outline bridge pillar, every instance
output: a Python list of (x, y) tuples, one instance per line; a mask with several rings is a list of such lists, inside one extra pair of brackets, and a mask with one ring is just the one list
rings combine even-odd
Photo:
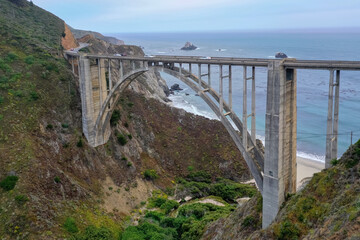
[(107, 130), (99, 135), (94, 129), (97, 117), (106, 98), (107, 94), (105, 72), (105, 67), (103, 59), (98, 59), (96, 64), (91, 64), (89, 59), (80, 56), (80, 90), (82, 106), (82, 118), (83, 132), (89, 144), (94, 147), (103, 144), (108, 140), (109, 134)]
[(265, 149), (264, 177), (263, 194), (263, 218), (262, 227), (265, 228), (269, 226), (276, 217), (280, 207), (284, 201), (287, 193), (292, 193), (296, 191), (296, 127), (297, 123), (296, 98), (296, 84), (297, 78), (295, 69), (285, 69), (283, 65), (283, 61), (291, 61), (289, 60), (280, 60), (270, 61), (268, 67), (267, 97), (266, 116)]

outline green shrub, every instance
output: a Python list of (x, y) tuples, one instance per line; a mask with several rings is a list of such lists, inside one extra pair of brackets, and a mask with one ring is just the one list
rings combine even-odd
[(196, 172), (191, 172), (188, 176), (187, 174), (186, 180), (190, 181), (199, 182), (211, 183), (211, 176), (208, 172), (204, 171), (198, 171)]
[(166, 214), (170, 213), (173, 209), (177, 209), (180, 205), (177, 201), (172, 200), (168, 200), (160, 206), (160, 209), (164, 210), (165, 214)]
[(128, 105), (128, 107), (133, 107), (134, 105), (134, 103), (130, 102), (126, 105)]
[(132, 135), (130, 134), (127, 135), (130, 140), (132, 139)]
[(82, 148), (84, 145), (83, 139), (80, 137), (77, 143), (77, 147)]
[(130, 125), (126, 122), (125, 121), (124, 125), (127, 129), (129, 126)]
[(116, 109), (112, 114), (110, 121), (111, 126), (116, 126), (117, 122), (120, 120), (121, 116), (120, 111)]
[(30, 96), (32, 100), (38, 100), (39, 98), (39, 96), (37, 92), (33, 91), (31, 93), (30, 91)]
[(11, 63), (19, 58), (18, 55), (12, 52), (10, 52), (9, 54), (8, 52), (7, 58), (6, 58), (8, 62), (10, 62)]
[(132, 166), (132, 163), (131, 162), (127, 162), (127, 166), (130, 167)]
[(127, 140), (124, 135), (123, 135), (119, 133), (117, 135), (117, 139), (121, 146), (122, 144), (122, 146), (126, 145), (127, 141)]
[(0, 119), (1, 121), (4, 117), (4, 116), (0, 114)]
[(64, 122), (61, 126), (63, 127), (61, 128), (69, 128), (69, 124), (65, 123)]
[(35, 62), (35, 60), (34, 56), (30, 55), (28, 56), (24, 59), (24, 60), (26, 64), (31, 65)]
[(90, 225), (92, 226), (88, 226), (83, 233), (78, 234), (72, 239), (77, 240), (113, 240), (114, 238), (113, 234), (112, 233), (109, 229), (105, 227), (101, 227), (97, 228), (97, 227)]
[(64, 229), (70, 233), (77, 233), (79, 231), (77, 226), (76, 223), (75, 219), (74, 219), (70, 217), (68, 217), (63, 225)]
[(0, 187), (4, 189), (5, 191), (9, 191), (13, 189), (14, 189), (15, 186), (19, 178), (16, 176), (7, 176), (5, 179), (0, 182)]
[(292, 223), (288, 220), (285, 220), (281, 225), (280, 230), (280, 234), (278, 237), (279, 240), (287, 240), (298, 239), (300, 235), (300, 231), (297, 226)]
[(56, 176), (54, 179), (55, 184), (56, 183), (60, 183), (61, 181), (60, 177)]
[(0, 103), (1, 105), (4, 101), (4, 99), (1, 95), (0, 97)]
[(256, 224), (256, 220), (253, 216), (249, 215), (251, 216), (247, 216), (243, 221), (241, 225), (244, 227), (248, 227), (249, 226), (254, 225)]
[(22, 205), (23, 205), (29, 200), (27, 196), (23, 195), (17, 195), (16, 197), (15, 195), (15, 200), (17, 204)]
[(154, 169), (148, 169), (144, 171), (143, 176), (144, 174), (145, 179), (150, 180), (154, 180), (158, 178), (159, 177), (157, 173)]
[(46, 129), (52, 130), (53, 129), (53, 125), (52, 124), (48, 124), (46, 127)]

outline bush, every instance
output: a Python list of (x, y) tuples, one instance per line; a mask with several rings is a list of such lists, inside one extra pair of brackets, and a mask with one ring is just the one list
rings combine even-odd
[(82, 148), (84, 146), (83, 139), (80, 137), (77, 143), (77, 147)]
[(122, 157), (121, 160), (125, 161), (129, 160), (125, 157)]
[(132, 166), (132, 163), (131, 162), (127, 162), (127, 166), (130, 167)]
[(20, 205), (23, 205), (29, 200), (27, 196), (23, 195), (17, 195), (15, 198), (16, 203)]
[(27, 56), (24, 60), (26, 64), (31, 65), (35, 62), (35, 58), (31, 55)]
[(132, 135), (130, 134), (127, 135), (130, 140), (132, 139)]
[(9, 53), (8, 53), (7, 57), (7, 61), (11, 63), (12, 62), (18, 59), (18, 58), (17, 54), (16, 54), (12, 52), (11, 52)]
[(207, 183), (211, 183), (211, 175), (208, 173), (204, 171), (199, 171), (195, 172), (191, 172), (186, 178), (188, 181), (203, 182)]
[(177, 201), (172, 200), (168, 200), (160, 206), (160, 209), (164, 210), (165, 214), (166, 214), (170, 213), (173, 209), (177, 209), (180, 205)]
[(0, 103), (1, 105), (4, 101), (4, 99), (1, 95), (0, 97)]
[(7, 176), (5, 179), (0, 182), (0, 187), (4, 189), (5, 191), (9, 191), (13, 189), (14, 189), (15, 186), (19, 178), (16, 176)]
[(298, 239), (298, 238), (300, 235), (300, 231), (297, 227), (297, 226), (293, 224), (288, 220), (287, 220), (281, 224), (280, 230), (280, 234), (278, 238), (280, 240), (285, 240)]
[(76, 223), (75, 219), (68, 217), (65, 222), (63, 226), (67, 232), (68, 231), (70, 233), (77, 233), (79, 231), (77, 226)]
[(62, 128), (69, 128), (69, 124), (64, 123), (60, 126), (62, 126)]
[(112, 114), (110, 121), (111, 126), (116, 126), (117, 122), (120, 120), (121, 116), (120, 111), (118, 110), (114, 110), (114, 112)]
[(54, 179), (55, 184), (56, 183), (60, 183), (61, 181), (60, 177), (56, 176)]
[(30, 91), (30, 96), (32, 100), (38, 100), (39, 98), (39, 96), (37, 92), (33, 91), (31, 93)]
[(148, 169), (146, 170), (145, 170), (143, 174), (145, 178), (145, 179), (150, 180), (154, 180), (158, 178), (158, 175), (156, 171), (152, 169)]
[(90, 225), (92, 226), (88, 226), (83, 233), (77, 235), (72, 239), (79, 240), (113, 240), (114, 238), (113, 234), (111, 232), (108, 228), (104, 227), (97, 228), (97, 227)]
[(52, 130), (53, 129), (53, 125), (52, 124), (48, 124), (46, 127), (46, 129)]
[(127, 140), (124, 135), (123, 135), (119, 133), (117, 135), (117, 139), (121, 146), (122, 144), (122, 146), (126, 145), (127, 141)]
[(249, 227), (247, 226), (255, 225), (256, 223), (256, 221), (254, 217), (250, 215), (251, 216), (247, 216), (243, 221), (241, 225), (244, 227)]

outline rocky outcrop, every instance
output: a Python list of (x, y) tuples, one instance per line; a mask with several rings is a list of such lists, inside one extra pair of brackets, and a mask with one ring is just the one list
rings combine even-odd
[(79, 45), (77, 41), (73, 35), (67, 24), (64, 23), (65, 27), (64, 35), (63, 36), (61, 40), (63, 48), (66, 50), (70, 50), (69, 49), (78, 47)]
[(196, 50), (197, 48), (195, 45), (190, 42), (186, 42), (186, 45), (185, 43), (184, 47), (181, 48), (181, 50)]
[(171, 86), (170, 91), (180, 91), (184, 89), (180, 88), (179, 84), (175, 84)]
[(70, 28), (73, 33), (76, 39), (81, 38), (87, 35), (91, 35), (100, 40), (102, 40), (115, 45), (124, 45), (124, 41), (118, 39), (114, 37), (105, 36), (100, 33), (92, 31), (81, 30), (75, 29), (70, 27)]
[(280, 59), (284, 58), (288, 58), (288, 57), (285, 53), (281, 52), (278, 52), (275, 54), (275, 58), (282, 58)]

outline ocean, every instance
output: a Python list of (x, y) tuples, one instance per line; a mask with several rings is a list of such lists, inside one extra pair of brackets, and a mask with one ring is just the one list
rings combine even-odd
[[(275, 52), (285, 52), (290, 58), (313, 60), (353, 60), (360, 61), (360, 33), (333, 33), (293, 32), (289, 33), (283, 32), (250, 33), (240, 32), (215, 32), (211, 33), (148, 33), (110, 34), (123, 40), (128, 44), (141, 46), (147, 55), (170, 55), (253, 58), (274, 58)], [(324, 162), (325, 156), (326, 129), (329, 83), (329, 71), (311, 70), (298, 70), (297, 89), (297, 106), (298, 116), (297, 129), (298, 133), (297, 140), (298, 156)], [(360, 71), (341, 71), (338, 156), (340, 157), (349, 146), (351, 139), (351, 131), (353, 134), (353, 143), (360, 138)], [(207, 117), (211, 119), (217, 119), (217, 117), (205, 103), (188, 87), (179, 80), (168, 75), (162, 74), (169, 86), (177, 82), (184, 90), (176, 93), (170, 97), (175, 107), (182, 108), (189, 112)], [(256, 126), (258, 138), (264, 140), (265, 130), (265, 113), (267, 73), (266, 68), (256, 68)], [(242, 114), (242, 67), (238, 67), (233, 70), (233, 103), (234, 109), (241, 118)], [(183, 51), (179, 49), (189, 40), (199, 48), (193, 51)], [(218, 91), (218, 84), (215, 82), (219, 73), (218, 69), (212, 68), (212, 80), (214, 88)], [(193, 65), (193, 71), (197, 74), (197, 67)], [(251, 102), (249, 97), (248, 102), (248, 112)], [(204, 66), (203, 73), (207, 71)], [(224, 84), (226, 90), (226, 80)]]

